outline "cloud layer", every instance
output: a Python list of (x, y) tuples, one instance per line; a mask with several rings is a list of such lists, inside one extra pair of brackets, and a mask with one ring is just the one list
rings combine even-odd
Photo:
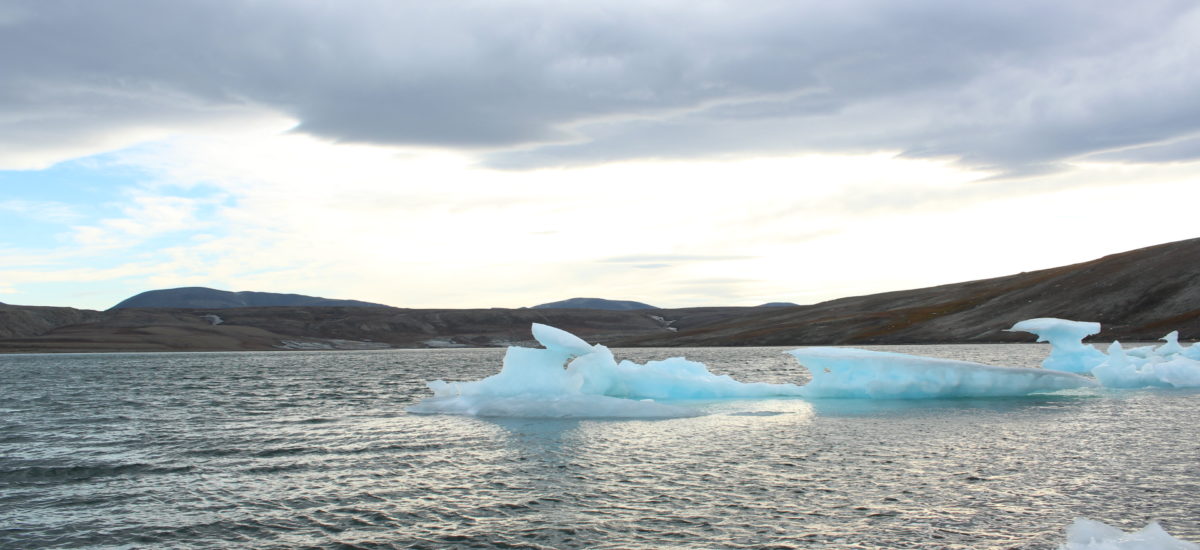
[(856, 153), (893, 150), (914, 157), (949, 157), (969, 166), (1008, 175), (1043, 173), (1087, 154), (1119, 155), (1126, 147), (1139, 160), (1193, 158), (1200, 118), (1200, 9), (1191, 1), (1149, 0), (1133, 6), (1120, 1), (1013, 2), (891, 1), (809, 2), (488, 2), (296, 1), (50, 2), (27, 0), (7, 3), (0, 17), (0, 165), (27, 168), (179, 132), (269, 118), (295, 120), (298, 130), (335, 141), (445, 147), (475, 151), (494, 167), (523, 168), (603, 163), (614, 160), (824, 152)]

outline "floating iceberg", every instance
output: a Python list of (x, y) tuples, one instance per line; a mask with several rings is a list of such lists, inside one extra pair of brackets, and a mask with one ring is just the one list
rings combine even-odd
[[(807, 385), (738, 382), (727, 375), (713, 375), (704, 364), (679, 357), (639, 364), (629, 361), (617, 362), (607, 346), (592, 345), (565, 331), (541, 324), (532, 324), (533, 336), (545, 349), (508, 347), (500, 373), (480, 380), (467, 382), (434, 381), (427, 384), (435, 395), (407, 409), (414, 413), (520, 417), (624, 417), (657, 418), (694, 416), (700, 413), (680, 402), (728, 398), (776, 398), (780, 397), (894, 399), (961, 398), (1020, 396), (1099, 386), (1123, 388), (1154, 387), (1200, 387), (1200, 348), (1180, 346), (1177, 332), (1166, 335), (1164, 344), (1125, 351), (1114, 341), (1107, 354), (1081, 342), (1084, 337), (1100, 332), (1100, 324), (1039, 317), (1017, 323), (1010, 330), (1032, 332), (1053, 347), (1041, 369), (985, 365), (977, 363), (851, 348), (809, 347), (788, 352), (813, 374)], [(1077, 374), (1091, 372), (1095, 380)]]
[(1059, 547), (1059, 550), (1200, 550), (1199, 545), (1172, 537), (1156, 522), (1151, 523), (1141, 530), (1132, 533), (1128, 533), (1099, 521), (1079, 518), (1067, 529), (1067, 542)]
[(645, 417), (654, 418), (696, 416), (695, 408), (662, 401), (679, 401), (722, 398), (752, 398), (800, 396), (801, 388), (793, 384), (741, 383), (726, 375), (713, 375), (703, 363), (676, 358), (639, 364), (628, 361), (617, 362), (609, 349), (601, 344), (593, 346), (565, 331), (541, 324), (532, 324), (534, 338), (546, 349), (509, 347), (499, 374), (473, 382), (445, 382), (440, 380), (428, 383), (435, 395), (407, 409), (412, 413), (521, 417)]
[(1042, 366), (1047, 369), (1078, 373), (1089, 373), (1092, 369), (1106, 360), (1105, 354), (1091, 346), (1082, 343), (1082, 339), (1100, 332), (1102, 326), (1096, 322), (1084, 322), (1050, 318), (1037, 318), (1017, 322), (1009, 331), (1029, 332), (1038, 336), (1038, 342), (1050, 342), (1052, 350), (1048, 357), (1043, 361)]
[(727, 375), (713, 375), (704, 364), (678, 357), (640, 364), (629, 361), (617, 362), (608, 347), (590, 344), (567, 332), (541, 324), (532, 325), (533, 336), (545, 349), (509, 347), (499, 373), (481, 380), (465, 382), (432, 381), (427, 384), (435, 395), (407, 409), (412, 413), (518, 417), (627, 417), (656, 418), (694, 416), (699, 412), (686, 401), (732, 398), (777, 398), (786, 397), (903, 399), (1017, 396), (1097, 385), (1094, 381), (1075, 374), (1038, 369), (992, 366), (967, 362), (844, 348), (803, 348), (789, 353), (812, 371), (813, 380), (807, 385), (738, 382)]
[(1095, 381), (1076, 374), (1044, 369), (994, 366), (970, 362), (850, 348), (810, 347), (787, 352), (812, 372), (812, 381), (801, 388), (805, 397), (816, 398), (920, 399), (929, 398), (1000, 397), (1017, 396), (1096, 386)]
[(1039, 318), (1019, 322), (1008, 330), (1030, 332), (1038, 335), (1038, 341), (1049, 341), (1052, 347), (1051, 353), (1043, 363), (1043, 367), (1074, 372), (1091, 373), (1104, 387), (1123, 388), (1161, 387), (1166, 388), (1189, 388), (1200, 387), (1200, 349), (1194, 344), (1186, 349), (1178, 343), (1179, 332), (1173, 331), (1162, 338), (1166, 342), (1159, 346), (1145, 346), (1126, 350), (1115, 340), (1109, 347), (1107, 354), (1082, 343), (1082, 338), (1100, 332), (1100, 323), (1072, 321), (1050, 318)]

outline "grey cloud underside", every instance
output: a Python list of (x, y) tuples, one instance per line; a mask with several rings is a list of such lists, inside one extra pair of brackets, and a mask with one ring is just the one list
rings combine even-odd
[(1126, 162), (1135, 163), (1155, 163), (1188, 162), (1200, 161), (1200, 135), (1164, 143), (1157, 143), (1120, 150), (1097, 154), (1087, 158), (1087, 160)]
[(30, 1), (13, 3), (0, 17), (0, 147), (50, 147), (64, 139), (100, 143), (105, 135), (148, 126), (200, 124), (208, 116), (258, 109), (284, 114), (300, 121), (297, 130), (340, 141), (443, 146), (478, 150), (490, 166), (521, 169), (639, 158), (683, 158), (772, 153), (897, 151), (910, 157), (947, 157), (1012, 176), (1054, 171), (1071, 159), (1181, 140), (1200, 131), (1200, 8), (1187, 1), (965, 2), (675, 3), (510, 3), (141, 1), (61, 2)]

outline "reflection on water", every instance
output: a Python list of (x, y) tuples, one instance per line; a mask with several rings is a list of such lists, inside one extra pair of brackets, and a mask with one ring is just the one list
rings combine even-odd
[[(1054, 548), (1075, 516), (1085, 516), (1132, 530), (1156, 519), (1181, 538), (1200, 540), (1200, 468), (1200, 424), (1194, 421), (1200, 391), (1100, 391), (1026, 398), (925, 401), (745, 400), (695, 402), (706, 416), (664, 420), (539, 420), (407, 415), (403, 409), (428, 395), (425, 379), (472, 380), (496, 371), (504, 350), (419, 351), (35, 356), (0, 356), (0, 543), (5, 548), (94, 547), (333, 547), (728, 548)], [(618, 357), (642, 361), (681, 354), (745, 381), (804, 383), (806, 375), (780, 348), (617, 350)], [(1036, 366), (1046, 348), (1032, 345), (882, 348), (1004, 365)]]
[(829, 417), (838, 416), (865, 417), (892, 417), (908, 415), (935, 415), (971, 414), (979, 412), (1007, 413), (1029, 409), (1046, 412), (1061, 411), (1077, 401), (1098, 398), (1099, 392), (1088, 389), (1071, 394), (1057, 395), (1039, 395), (1024, 397), (934, 399), (921, 400), (897, 399), (870, 400), (866, 399), (817, 399), (810, 402), (816, 414)]

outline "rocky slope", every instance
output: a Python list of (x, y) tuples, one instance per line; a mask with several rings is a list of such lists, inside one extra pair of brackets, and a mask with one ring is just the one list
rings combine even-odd
[(669, 336), (649, 335), (618, 342), (622, 345), (676, 346), (706, 345), (793, 345), (1029, 341), (1029, 334), (1002, 332), (1018, 320), (1039, 317), (1054, 317), (1101, 322), (1105, 330), (1096, 339), (1153, 340), (1177, 328), (1185, 339), (1200, 338), (1200, 239), (1192, 239), (1107, 256), (1089, 262), (997, 278), (835, 300), (814, 305), (758, 311), (680, 331)]
[(105, 318), (101, 312), (62, 307), (18, 306), (0, 303), (0, 340), (35, 336), (46, 333), (60, 327), (77, 324), (95, 322)]

